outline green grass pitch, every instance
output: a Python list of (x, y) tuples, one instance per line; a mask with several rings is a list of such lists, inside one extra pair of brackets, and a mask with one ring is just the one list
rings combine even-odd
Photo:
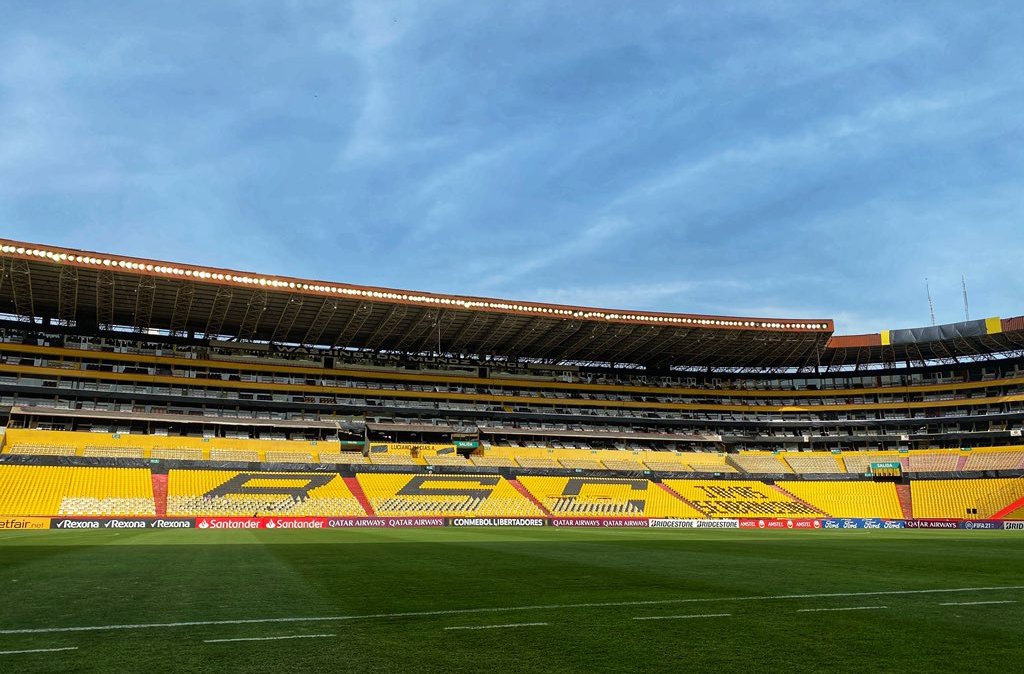
[(381, 672), (412, 671), (582, 672), (739, 671), (1024, 671), (1024, 535), (1018, 532), (880, 531), (713, 531), (448, 529), (368, 531), (82, 531), (4, 532), (0, 539), (0, 671)]

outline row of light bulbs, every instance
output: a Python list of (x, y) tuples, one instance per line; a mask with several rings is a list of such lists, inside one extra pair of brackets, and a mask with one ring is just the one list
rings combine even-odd
[(138, 262), (122, 259), (76, 255), (37, 248), (3, 245), (0, 252), (31, 256), (64, 262), (148, 272), (172, 276), (183, 276), (205, 280), (226, 281), (264, 287), (292, 289), (347, 296), (459, 307), (467, 309), (486, 309), (512, 311), (587, 319), (634, 321), (679, 325), (794, 330), (826, 330), (829, 326), (825, 323), (784, 322), (703, 318), (614, 313), (578, 310), (513, 303), (462, 299), (383, 291), (367, 290), (334, 285), (325, 285), (232, 274)]

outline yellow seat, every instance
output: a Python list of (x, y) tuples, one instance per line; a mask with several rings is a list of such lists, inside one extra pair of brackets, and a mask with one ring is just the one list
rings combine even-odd
[(109, 516), (156, 515), (150, 470), (142, 468), (130, 468), (0, 465), (0, 514), (30, 516)]

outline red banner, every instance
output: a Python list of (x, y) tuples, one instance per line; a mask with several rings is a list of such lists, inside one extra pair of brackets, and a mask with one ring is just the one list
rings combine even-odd
[(389, 517), (353, 517), (344, 516), (340, 517), (209, 517), (196, 519), (196, 529), (299, 529), (356, 528), (440, 527), (446, 524), (445, 519), (438, 517), (413, 517), (409, 518)]
[(440, 527), (445, 526), (446, 522), (444, 518), (436, 517), (334, 517), (328, 519), (327, 528), (395, 528), (418, 527)]
[(742, 529), (822, 529), (822, 521), (819, 519), (739, 519), (739, 527)]
[(550, 525), (556, 527), (590, 527), (613, 528), (647, 528), (649, 524), (647, 519), (629, 518), (567, 518), (559, 517), (548, 520)]
[(960, 520), (948, 519), (913, 519), (905, 521), (905, 528), (948, 529), (956, 529), (960, 528)]
[(327, 528), (327, 518), (319, 517), (284, 517), (280, 518), (262, 517), (200, 517), (195, 520), (197, 529), (274, 529), (278, 528), (289, 529), (320, 529)]
[(822, 525), (820, 519), (795, 519), (793, 520), (787, 520), (787, 528), (804, 529), (821, 529)]

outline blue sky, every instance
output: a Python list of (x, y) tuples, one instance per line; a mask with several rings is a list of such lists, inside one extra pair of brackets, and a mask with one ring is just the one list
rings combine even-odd
[(961, 321), (960, 274), (968, 275), (972, 317), (1024, 315), (1024, 2), (1018, 2), (531, 2), (266, 2), (24, 3), (0, 2), (0, 231), (4, 237), (187, 262), (392, 287), (635, 309), (836, 319), (840, 334), (924, 325), (929, 321), (923, 278), (930, 277), (939, 322)]

